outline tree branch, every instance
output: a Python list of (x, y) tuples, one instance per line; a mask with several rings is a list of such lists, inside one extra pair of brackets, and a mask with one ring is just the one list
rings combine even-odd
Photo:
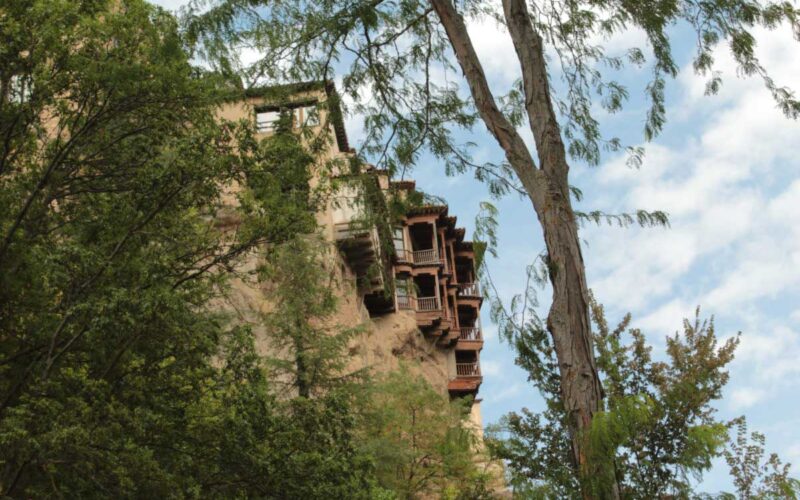
[(456, 10), (451, 0), (430, 0), (446, 32), (470, 88), (476, 107), (491, 133), (505, 152), (506, 157), (520, 179), (538, 212), (545, 207), (544, 180), (522, 138), (514, 127), (498, 108), (462, 17)]
[(564, 147), (549, 91), (549, 83), (544, 56), (542, 38), (534, 29), (524, 0), (502, 0), (507, 25), (521, 66), (525, 99), (525, 107), (538, 152), (540, 166), (547, 174), (556, 176), (560, 183), (566, 183), (568, 171)]

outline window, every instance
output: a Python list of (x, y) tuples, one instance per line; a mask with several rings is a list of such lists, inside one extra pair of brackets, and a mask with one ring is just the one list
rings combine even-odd
[(319, 125), (319, 114), (315, 104), (310, 104), (312, 105), (299, 106), (292, 109), (293, 127), (302, 127), (306, 126), (311, 127)]
[(269, 132), (274, 131), (280, 118), (280, 112), (275, 110), (276, 111), (258, 111), (256, 114), (256, 127), (258, 132)]
[(300, 123), (304, 123), (305, 126), (318, 126), (320, 123), (319, 116), (319, 112), (316, 105), (310, 105), (302, 107), (303, 113), (303, 122), (297, 122)]
[(396, 281), (396, 291), (398, 297), (410, 297), (410, 288), (408, 279), (399, 279), (399, 277)]
[(397, 278), (396, 281), (396, 288), (395, 286), (397, 305), (398, 309), (403, 310), (408, 310), (412, 309), (412, 302), (411, 285), (408, 279)]
[(393, 244), (396, 256), (401, 261), (410, 261), (411, 257), (409, 252), (406, 249), (404, 235), (404, 231), (402, 227), (397, 227), (393, 229)]
[(403, 231), (403, 227), (396, 227), (393, 231), (393, 240), (395, 249), (399, 254), (405, 250), (405, 244)]

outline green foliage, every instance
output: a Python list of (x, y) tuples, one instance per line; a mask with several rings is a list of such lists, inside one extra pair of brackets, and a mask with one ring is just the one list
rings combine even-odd
[(484, 201), (479, 204), (479, 212), (475, 220), (475, 228), (473, 234), (473, 240), (477, 245), (475, 253), (475, 268), (479, 273), (485, 258), (486, 252), (496, 258), (498, 256), (497, 251), (497, 218), (499, 213), (496, 207), (489, 202)]
[[(612, 330), (609, 326), (601, 306), (592, 302), (592, 316), (596, 329), (594, 337), (597, 367), (602, 376), (605, 393), (605, 408), (595, 416), (586, 437), (589, 459), (595, 468), (587, 491), (603, 492), (616, 481), (623, 497), (650, 499), (672, 494), (682, 498), (693, 494), (692, 479), (710, 469), (712, 460), (724, 453), (728, 432), (727, 426), (716, 417), (712, 403), (720, 398), (728, 377), (725, 367), (732, 361), (739, 337), (729, 339), (720, 345), (716, 338), (713, 321), (699, 321), (699, 309), (693, 322), (684, 321), (683, 331), (667, 338), (666, 361), (655, 361), (641, 331), (629, 328), (630, 315)], [(518, 364), (525, 369), (545, 400), (545, 409), (538, 413), (525, 409), (520, 414), (510, 413), (490, 433), (489, 443), (495, 455), (508, 462), (513, 487), (535, 498), (579, 498), (581, 490), (575, 465), (570, 461), (571, 453), (569, 435), (562, 406), (557, 364), (550, 339), (536, 315), (536, 285), (546, 280), (545, 267), (531, 266), (526, 295), (515, 298), (508, 309), (493, 295), (492, 311), (500, 326), (501, 335), (516, 347)], [(488, 290), (493, 290), (490, 275), (483, 273)], [(788, 468), (773, 470), (785, 472), (783, 484), (789, 484)]]
[(623, 483), (632, 493), (647, 496), (666, 493), (683, 494), (689, 491), (688, 475), (700, 475), (711, 467), (711, 459), (719, 454), (725, 442), (727, 433), (724, 425), (715, 418), (711, 402), (721, 398), (721, 390), (730, 378), (724, 368), (732, 361), (739, 337), (728, 340), (718, 347), (713, 320), (700, 322), (698, 309), (694, 323), (684, 320), (683, 331), (667, 338), (667, 362), (653, 361), (643, 333), (635, 329), (627, 330), (632, 342), (626, 346), (621, 337), (630, 322), (629, 315), (612, 332), (606, 322), (602, 308), (594, 302), (592, 309), (594, 322), (597, 327), (596, 341), (598, 369), (604, 374), (608, 409), (616, 413), (620, 401), (626, 401), (628, 395), (637, 395), (652, 401), (650, 418), (632, 426), (637, 435), (621, 442), (625, 449), (616, 460), (626, 479)]
[(594, 211), (587, 213), (579, 211), (574, 212), (576, 219), (580, 222), (590, 222), (599, 225), (605, 222), (608, 226), (627, 227), (636, 224), (642, 227), (669, 227), (669, 219), (667, 214), (661, 211), (654, 211), (650, 212), (643, 210), (638, 210), (632, 214), (625, 213), (619, 214), (610, 214), (599, 211)]
[(570, 443), (567, 437), (569, 432), (562, 407), (549, 407), (541, 412), (534, 412), (526, 408), (521, 409), (519, 413), (513, 412), (505, 416), (496, 424), (487, 428), (486, 443), (492, 455), (506, 462), (509, 486), (522, 498), (543, 499), (580, 498), (580, 487), (575, 469), (572, 463), (572, 452)]
[[(362, 227), (376, 230), (378, 238), (378, 244), (381, 250), (380, 257), (370, 272), (374, 276), (380, 276), (384, 286), (384, 296), (390, 298), (394, 296), (394, 277), (392, 265), (392, 259), (395, 254), (395, 248), (393, 242), (393, 230), (397, 223), (401, 214), (405, 214), (400, 206), (406, 205), (396, 195), (388, 201), (380, 185), (379, 173), (374, 171), (356, 173), (354, 178), (358, 179), (363, 206), (362, 219), (354, 222)], [(360, 169), (362, 164), (354, 159), (354, 164)]]
[[(42, 1), (8, 2), (3, 7), (0, 77), (0, 286), (0, 495), (12, 497), (156, 497), (371, 498), (370, 463), (359, 453), (353, 437), (354, 415), (352, 395), (335, 391), (313, 400), (280, 400), (254, 348), (254, 335), (247, 327), (233, 327), (212, 305), (225, 289), (241, 255), (252, 255), (314, 229), (313, 198), (308, 191), (310, 158), (292, 135), (278, 133), (262, 143), (256, 140), (251, 123), (232, 123), (214, 119), (226, 90), (218, 79), (191, 66), (173, 18), (143, 1)], [(8, 90), (11, 80), (26, 82), (26, 92)]]
[(717, 498), (737, 498), (745, 500), (760, 498), (782, 498), (796, 500), (800, 495), (800, 481), (789, 476), (789, 464), (783, 464), (776, 454), (771, 454), (765, 459), (765, 438), (763, 434), (754, 431), (748, 439), (746, 421), (743, 416), (730, 423), (736, 427), (736, 436), (731, 438), (728, 447), (723, 454), (736, 488), (736, 494), (721, 494)]
[(471, 400), (456, 400), (452, 402), (434, 389), (422, 377), (412, 375), (404, 365), (400, 370), (390, 373), (373, 385), (364, 433), (365, 448), (374, 459), (378, 481), (381, 486), (396, 493), (399, 498), (417, 498), (423, 493), (439, 492), (443, 498), (486, 498), (485, 485), (486, 477), (479, 473), (474, 463), (475, 437), (467, 422)]
[[(480, 180), (486, 181), (493, 195), (523, 191), (504, 162), (475, 163), (472, 158), (473, 143), (459, 143), (453, 129), (470, 129), (479, 121), (473, 105), (448, 78), (436, 78), (437, 74), (456, 74), (449, 42), (428, 0), (405, 0), (394, 2), (367, 0), (305, 2), (301, 0), (278, 2), (243, 0), (196, 0), (183, 12), (183, 23), (194, 50), (216, 68), (246, 81), (284, 82), (332, 79), (334, 71), (342, 74), (342, 90), (353, 102), (351, 111), (363, 116), (367, 138), (361, 153), (374, 158), (377, 166), (402, 174), (414, 166), (425, 149), (442, 162), (448, 174), (471, 172)], [(570, 0), (566, 2), (529, 2), (532, 23), (553, 56), (548, 65), (554, 107), (561, 115), (561, 128), (571, 158), (592, 165), (599, 164), (603, 152), (627, 151), (631, 165), (641, 165), (643, 151), (601, 131), (597, 112), (617, 113), (623, 110), (632, 92), (616, 79), (623, 67), (643, 68), (650, 78), (643, 90), (647, 102), (642, 133), (647, 141), (660, 134), (666, 120), (665, 96), (668, 80), (677, 77), (679, 66), (673, 46), (674, 35), (688, 30), (696, 44), (692, 70), (708, 78), (707, 93), (715, 93), (722, 85), (721, 73), (715, 69), (714, 50), (727, 44), (741, 74), (760, 78), (786, 116), (797, 118), (800, 105), (793, 91), (774, 81), (755, 55), (756, 29), (775, 30), (783, 25), (800, 34), (800, 15), (791, 2), (712, 1), (628, 2)], [(496, 90), (501, 110), (517, 128), (527, 119), (521, 80), (509, 88)], [(453, 2), (468, 22), (488, 19), (506, 23), (498, 4), (485, 0)], [(645, 33), (647, 47), (631, 46), (613, 53), (603, 42), (613, 36), (636, 28)], [(243, 64), (235, 50), (243, 44), (256, 48), (263, 56), (251, 64)]]
[(266, 287), (272, 310), (265, 314), (264, 323), (271, 353), (275, 353), (270, 361), (276, 381), (285, 382), (301, 397), (321, 396), (356, 375), (344, 373), (347, 360), (346, 352), (349, 341), (359, 332), (358, 328), (347, 329), (332, 322), (337, 309), (337, 298), (335, 294), (336, 279), (329, 253), (331, 249), (313, 236), (299, 235), (293, 239), (273, 248), (260, 273)]
[(589, 489), (596, 497), (601, 497), (603, 491), (608, 491), (608, 487), (616, 481), (616, 461), (611, 457), (616, 457), (618, 450), (638, 438), (642, 429), (652, 426), (653, 414), (653, 403), (642, 396), (632, 396), (616, 401), (612, 409), (599, 412), (594, 416), (587, 436), (588, 446), (587, 460), (595, 466), (595, 472), (591, 478), (592, 482)]

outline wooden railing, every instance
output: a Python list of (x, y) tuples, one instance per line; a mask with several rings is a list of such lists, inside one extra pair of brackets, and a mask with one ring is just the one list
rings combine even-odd
[(404, 249), (400, 250), (395, 248), (396, 259), (400, 262), (413, 262), (414, 260), (413, 254), (410, 250)]
[(481, 297), (481, 295), (478, 283), (466, 283), (459, 285), (459, 295), (462, 296), (477, 297)]
[(482, 339), (480, 328), (476, 327), (461, 327), (459, 333), (459, 339), (467, 341), (478, 341)]
[(440, 309), (439, 302), (437, 297), (419, 297), (416, 299), (417, 305), (417, 311), (434, 311)]
[(409, 310), (413, 309), (412, 298), (408, 296), (403, 296), (397, 295), (397, 304), (399, 309), (404, 310)]
[(476, 377), (481, 376), (479, 364), (476, 362), (472, 362), (470, 363), (456, 363), (456, 370), (457, 376), (466, 377)]
[(436, 249), (429, 249), (427, 250), (421, 250), (413, 252), (413, 260), (415, 264), (436, 264), (441, 263)]

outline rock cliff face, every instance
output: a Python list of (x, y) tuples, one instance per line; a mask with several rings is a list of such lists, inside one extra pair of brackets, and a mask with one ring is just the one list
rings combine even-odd
[[(338, 300), (336, 313), (329, 320), (330, 325), (345, 328), (361, 327), (361, 332), (352, 340), (349, 350), (348, 372), (367, 368), (375, 372), (386, 372), (398, 369), (401, 362), (407, 365), (410, 371), (422, 375), (434, 388), (446, 395), (452, 367), (452, 349), (444, 350), (433, 339), (427, 338), (418, 327), (414, 311), (400, 311), (371, 318), (356, 288), (356, 279), (338, 252), (332, 251), (327, 257), (327, 267), (330, 271)], [(268, 342), (262, 316), (270, 310), (269, 283), (260, 283), (255, 274), (261, 258), (257, 255), (249, 255), (242, 258), (237, 267), (237, 273), (241, 276), (233, 279), (224, 299), (218, 300), (217, 307), (234, 317), (238, 323), (249, 325), (255, 334), (257, 347), (263, 355), (274, 355)]]

